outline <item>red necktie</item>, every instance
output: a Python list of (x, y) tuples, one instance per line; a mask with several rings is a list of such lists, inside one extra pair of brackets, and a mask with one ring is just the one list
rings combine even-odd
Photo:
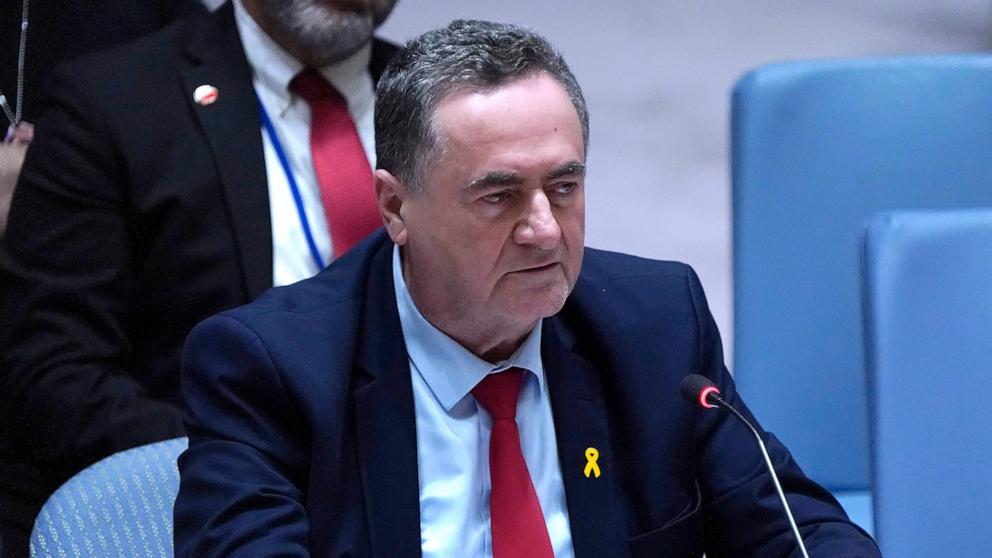
[(488, 375), (471, 391), (477, 401), (493, 417), (493, 423), (489, 451), (490, 470), (492, 486), (490, 500), (490, 514), (493, 554), (493, 558), (554, 558), (553, 551), (541, 507), (521, 450), (519, 432), (515, 418), (518, 396), (521, 384), (523, 371), (517, 367), (504, 372)]
[(310, 145), (313, 163), (332, 240), (335, 257), (339, 257), (382, 224), (373, 192), (372, 171), (347, 106), (347, 102), (333, 86), (312, 69), (305, 69), (290, 82), (290, 89), (309, 104), (311, 111)]

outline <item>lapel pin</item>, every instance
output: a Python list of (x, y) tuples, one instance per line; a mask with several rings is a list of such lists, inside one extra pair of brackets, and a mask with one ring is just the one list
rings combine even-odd
[(217, 88), (211, 85), (200, 85), (194, 90), (193, 95), (194, 101), (201, 106), (208, 106), (216, 102), (219, 92)]
[(599, 456), (598, 449), (590, 447), (585, 450), (585, 455), (587, 462), (584, 471), (585, 478), (589, 478), (592, 474), (595, 478), (599, 478), (601, 473), (599, 465), (597, 463)]

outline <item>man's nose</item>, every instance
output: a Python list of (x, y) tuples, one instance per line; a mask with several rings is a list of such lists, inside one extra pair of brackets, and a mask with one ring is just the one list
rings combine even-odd
[(552, 209), (550, 201), (544, 191), (534, 193), (529, 199), (520, 222), (515, 230), (515, 241), (522, 245), (530, 245), (547, 250), (554, 249), (559, 243), (561, 236), (561, 230)]

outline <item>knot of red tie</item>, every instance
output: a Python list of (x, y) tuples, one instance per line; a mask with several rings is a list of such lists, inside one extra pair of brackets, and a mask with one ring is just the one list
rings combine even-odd
[(518, 368), (511, 368), (501, 373), (489, 374), (472, 390), (472, 394), (480, 405), (492, 416), (494, 420), (515, 419), (518, 397), (522, 380), (522, 370)]
[(319, 74), (316, 70), (308, 68), (302, 71), (293, 78), (289, 85), (290, 91), (302, 97), (308, 104), (312, 106), (316, 103), (329, 99), (341, 103), (347, 104), (345, 99), (341, 95), (335, 87)]

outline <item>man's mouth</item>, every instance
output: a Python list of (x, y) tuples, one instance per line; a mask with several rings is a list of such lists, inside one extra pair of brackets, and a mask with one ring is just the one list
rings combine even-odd
[(538, 273), (549, 270), (558, 265), (557, 261), (548, 263), (524, 268), (517, 270), (518, 273)]

